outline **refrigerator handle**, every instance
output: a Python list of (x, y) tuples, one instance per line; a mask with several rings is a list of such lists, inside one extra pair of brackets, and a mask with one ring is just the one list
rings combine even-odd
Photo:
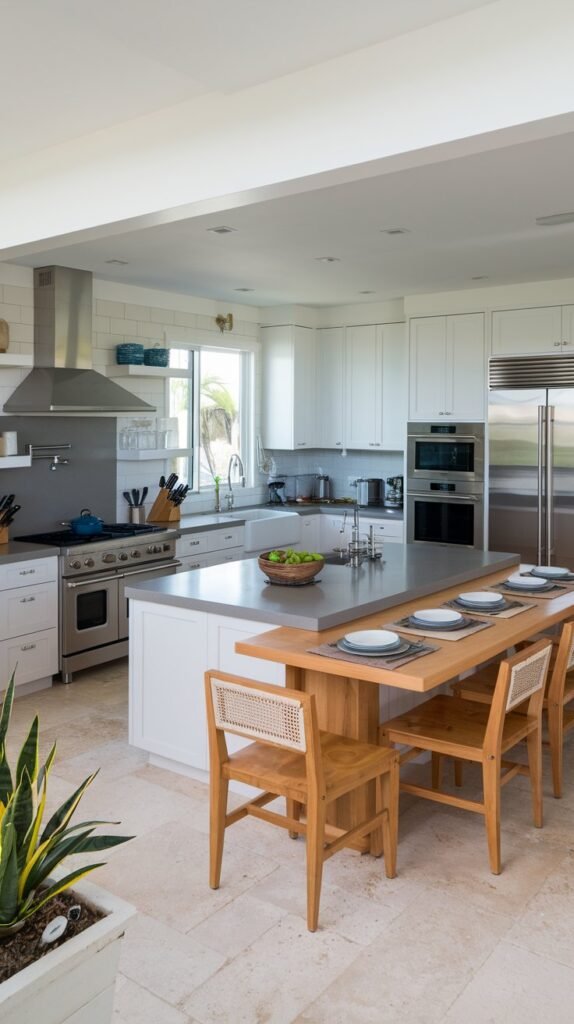
[(546, 564), (544, 549), (544, 512), (543, 499), (544, 477), (544, 456), (545, 448), (544, 444), (545, 426), (545, 406), (538, 406), (538, 435), (537, 442), (538, 446), (537, 475), (537, 541), (538, 565)]
[(554, 423), (555, 407), (548, 405), (547, 410), (546, 451), (546, 528), (547, 564), (552, 564), (553, 544), (553, 517), (554, 495), (553, 457), (554, 437)]

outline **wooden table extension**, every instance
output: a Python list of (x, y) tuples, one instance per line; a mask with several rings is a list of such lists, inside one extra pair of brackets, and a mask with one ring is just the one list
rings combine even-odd
[[(423, 695), (484, 662), (501, 655), (516, 644), (574, 615), (574, 587), (569, 587), (552, 599), (536, 599), (535, 595), (524, 595), (524, 600), (533, 603), (533, 607), (511, 618), (490, 617), (483, 620), (493, 624), (490, 628), (455, 642), (439, 641), (430, 632), (427, 637), (440, 649), (395, 670), (374, 668), (366, 658), (364, 666), (307, 653), (310, 648), (336, 640), (350, 630), (379, 628), (383, 624), (401, 619), (422, 606), (437, 607), (456, 597), (461, 590), (460, 586), (439, 591), (421, 600), (401, 604), (373, 615), (355, 620), (351, 624), (318, 632), (282, 627), (236, 643), (237, 653), (286, 665), (286, 686), (315, 694), (320, 729), (376, 744), (379, 721), (379, 687), (396, 687)], [(364, 791), (338, 802), (330, 821), (341, 827), (350, 828), (365, 818), (373, 803), (372, 787), (366, 787)], [(476, 590), (501, 583), (509, 574), (509, 569), (476, 580)]]

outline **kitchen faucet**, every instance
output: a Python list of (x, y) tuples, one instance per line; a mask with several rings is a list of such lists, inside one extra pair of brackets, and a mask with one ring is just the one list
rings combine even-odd
[(231, 479), (231, 475), (234, 467), (238, 468), (240, 475), (240, 482), (242, 487), (245, 488), (245, 473), (243, 463), (238, 453), (233, 453), (229, 460), (227, 476), (228, 491), (225, 497), (227, 507), (227, 511), (232, 511), (234, 504), (234, 498)]

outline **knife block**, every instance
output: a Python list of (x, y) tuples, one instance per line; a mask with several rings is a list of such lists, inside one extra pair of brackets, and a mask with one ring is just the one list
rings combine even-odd
[(147, 517), (147, 522), (179, 522), (180, 518), (180, 507), (172, 504), (168, 497), (169, 491), (165, 488), (161, 488)]
[(5, 544), (9, 542), (9, 526), (4, 527), (0, 528), (0, 545)]

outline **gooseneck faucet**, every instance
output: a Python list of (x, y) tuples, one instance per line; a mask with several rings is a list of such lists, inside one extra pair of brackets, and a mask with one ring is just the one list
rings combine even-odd
[(234, 497), (231, 478), (232, 472), (234, 468), (238, 468), (240, 484), (244, 489), (245, 485), (245, 473), (243, 463), (238, 453), (233, 453), (229, 460), (227, 476), (228, 491), (225, 497), (228, 511), (232, 511), (234, 504)]

